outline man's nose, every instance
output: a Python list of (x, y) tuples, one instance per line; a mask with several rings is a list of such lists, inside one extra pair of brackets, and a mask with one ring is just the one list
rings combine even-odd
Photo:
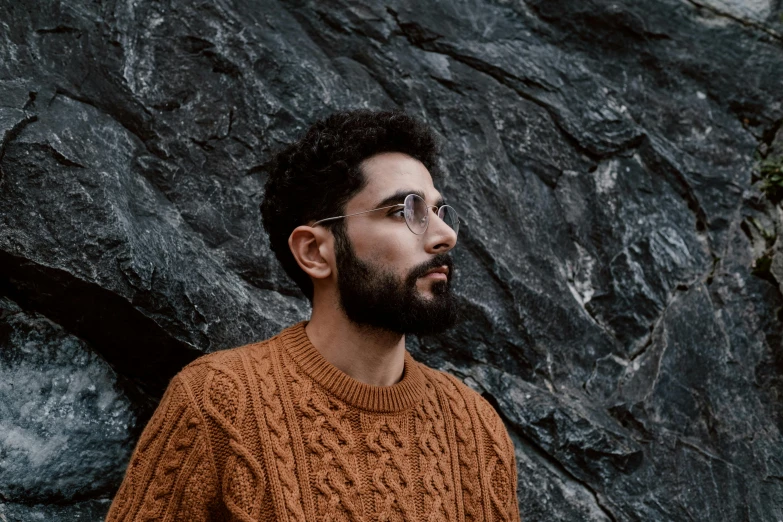
[(442, 219), (438, 215), (433, 208), (430, 208), (431, 213), (429, 217), (427, 231), (428, 238), (426, 247), (429, 252), (436, 253), (444, 253), (449, 251), (456, 245), (457, 235), (455, 231)]

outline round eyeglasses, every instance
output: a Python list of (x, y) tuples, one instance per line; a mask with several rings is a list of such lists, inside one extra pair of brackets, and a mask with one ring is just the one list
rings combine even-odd
[(399, 204), (372, 209), (352, 214), (332, 217), (323, 219), (315, 222), (312, 226), (316, 226), (321, 223), (342, 218), (363, 214), (379, 210), (389, 209), (397, 207), (403, 212), (406, 223), (410, 231), (417, 235), (423, 234), (427, 229), (429, 221), (429, 210), (432, 209), (440, 219), (446, 223), (457, 234), (459, 230), (459, 220), (458, 215), (455, 209), (449, 205), (433, 206), (427, 205), (425, 200), (417, 194), (408, 194), (405, 198), (403, 204)]

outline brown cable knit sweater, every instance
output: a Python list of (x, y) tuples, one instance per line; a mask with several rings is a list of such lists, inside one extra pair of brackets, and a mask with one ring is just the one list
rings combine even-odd
[(356, 381), (326, 361), (309, 340), (302, 321), (269, 340), (207, 355), (190, 364), (174, 378), (139, 441), (120, 489), (111, 506), (107, 521), (425, 521), (519, 521), (514, 447), (500, 418), (489, 403), (454, 377), (419, 364), (406, 351), (403, 380), (394, 385), (380, 388)]

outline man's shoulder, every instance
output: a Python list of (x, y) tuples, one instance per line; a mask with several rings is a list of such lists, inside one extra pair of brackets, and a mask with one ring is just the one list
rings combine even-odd
[(443, 370), (439, 370), (422, 364), (423, 370), (428, 379), (441, 389), (453, 406), (472, 408), (483, 414), (497, 415), (496, 411), (492, 405), (484, 398), (480, 392), (469, 386), (460, 378), (453, 374)]
[(247, 382), (247, 370), (255, 363), (269, 359), (272, 346), (279, 334), (264, 340), (256, 341), (231, 348), (220, 350), (200, 356), (182, 369), (177, 375), (178, 379), (194, 388), (201, 388), (206, 384), (217, 377), (223, 379), (227, 378), (242, 386)]
[(512, 447), (505, 424), (501, 415), (494, 405), (483, 394), (464, 383), (462, 379), (448, 372), (434, 369), (425, 366), (425, 372), (433, 383), (441, 389), (450, 405), (450, 409), (456, 423), (463, 427), (468, 425), (478, 434), (482, 434), (485, 440), (494, 442), (501, 447)]

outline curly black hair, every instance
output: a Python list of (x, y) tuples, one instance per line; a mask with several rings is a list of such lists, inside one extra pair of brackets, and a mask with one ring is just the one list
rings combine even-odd
[[(367, 184), (359, 165), (365, 160), (382, 152), (400, 152), (419, 160), (430, 172), (433, 177), (437, 176), (438, 143), (432, 130), (422, 122), (400, 111), (353, 110), (337, 112), (313, 124), (302, 138), (276, 154), (269, 165), (269, 177), (265, 185), (265, 195), (260, 207), (263, 225), (269, 237), (272, 249), (284, 269), (311, 302), (313, 297), (313, 285), (309, 276), (301, 270), (288, 246), (288, 238), (295, 228), (310, 221), (343, 214), (346, 203)], [(344, 235), (343, 219), (324, 223), (336, 234)]]

